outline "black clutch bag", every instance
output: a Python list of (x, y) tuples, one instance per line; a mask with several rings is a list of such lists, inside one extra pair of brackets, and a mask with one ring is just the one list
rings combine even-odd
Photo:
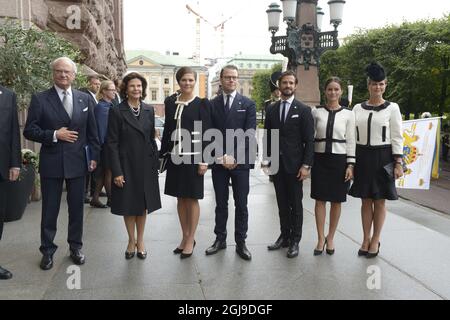
[(165, 155), (161, 158), (159, 160), (159, 165), (160, 163), (159, 169), (159, 173), (163, 173), (167, 168), (167, 163), (170, 155), (168, 154)]
[(386, 177), (390, 180), (395, 181), (394, 170), (395, 166), (395, 162), (391, 162), (389, 163), (383, 167)]

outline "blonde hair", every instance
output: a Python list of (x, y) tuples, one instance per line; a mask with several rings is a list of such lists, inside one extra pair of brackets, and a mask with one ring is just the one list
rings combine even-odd
[(110, 85), (114, 85), (115, 86), (114, 82), (110, 80), (106, 80), (101, 82), (100, 88), (96, 96), (97, 100), (98, 101), (99, 101), (104, 98), (103, 90), (107, 90)]

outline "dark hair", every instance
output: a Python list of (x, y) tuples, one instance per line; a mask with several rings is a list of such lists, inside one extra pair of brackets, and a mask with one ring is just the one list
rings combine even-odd
[(238, 68), (234, 65), (226, 65), (226, 66), (222, 68), (220, 74), (220, 78), (224, 77), (223, 76), (224, 71), (225, 69), (234, 70), (238, 72)]
[(99, 75), (90, 75), (87, 77), (87, 81), (89, 82), (94, 79), (99, 80), (100, 80), (100, 79)]
[(188, 67), (183, 67), (179, 69), (176, 74), (176, 79), (178, 83), (179, 84), (182, 78), (185, 74), (193, 74), (196, 81), (197, 79), (197, 74), (192, 68)]
[(126, 99), (128, 97), (127, 92), (128, 84), (131, 80), (136, 79), (140, 80), (142, 84), (142, 99), (143, 101), (146, 97), (147, 93), (147, 82), (145, 78), (137, 72), (133, 72), (128, 74), (123, 78), (122, 83), (120, 89), (120, 96), (125, 98)]
[(283, 78), (287, 76), (293, 76), (295, 79), (295, 84), (298, 84), (298, 79), (296, 73), (290, 70), (283, 72), (280, 77), (279, 76), (278, 82), (281, 83)]
[(342, 80), (338, 77), (334, 76), (327, 79), (327, 81), (325, 83), (324, 89), (326, 90), (329, 84), (333, 82), (338, 83), (342, 91), (343, 87), (342, 86)]

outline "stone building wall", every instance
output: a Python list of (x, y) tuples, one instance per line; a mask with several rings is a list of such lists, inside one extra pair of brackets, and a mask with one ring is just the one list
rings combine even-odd
[(24, 27), (29, 27), (32, 23), (42, 29), (48, 29), (56, 32), (79, 47), (85, 58), (84, 63), (98, 73), (106, 76), (111, 79), (118, 78), (126, 72), (126, 63), (124, 58), (123, 37), (123, 0), (82, 0), (60, 1), (50, 0), (0, 0), (0, 17), (10, 17), (20, 19)]

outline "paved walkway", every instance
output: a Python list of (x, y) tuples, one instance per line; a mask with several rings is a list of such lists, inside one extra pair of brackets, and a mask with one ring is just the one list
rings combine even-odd
[[(5, 226), (4, 240), (0, 243), (0, 263), (15, 273), (12, 280), (0, 282), (0, 299), (249, 299), (450, 299), (450, 218), (403, 200), (388, 204), (389, 212), (383, 234), (380, 255), (372, 260), (357, 257), (361, 232), (359, 200), (351, 198), (345, 206), (336, 239), (336, 252), (334, 256), (313, 257), (316, 236), (313, 212), (314, 203), (309, 197), (309, 180), (305, 185), (304, 235), (300, 246), (301, 252), (297, 259), (286, 259), (286, 249), (270, 253), (265, 247), (277, 238), (279, 232), (276, 202), (273, 187), (260, 171), (254, 171), (251, 178), (250, 211), (248, 244), (254, 259), (249, 262), (241, 260), (235, 252), (233, 237), (234, 218), (230, 215), (228, 248), (213, 256), (205, 256), (204, 251), (214, 240), (214, 195), (209, 172), (205, 181), (205, 198), (201, 203), (201, 217), (196, 239), (198, 243), (191, 259), (182, 260), (171, 252), (178, 244), (180, 233), (175, 199), (163, 195), (163, 208), (149, 217), (145, 242), (150, 255), (145, 262), (135, 258), (129, 262), (124, 259), (127, 239), (122, 219), (111, 214), (107, 210), (86, 208), (84, 240), (87, 263), (81, 267), (81, 290), (69, 290), (66, 285), (69, 275), (67, 270), (71, 265), (65, 240), (67, 224), (66, 204), (63, 204), (56, 243), (60, 246), (55, 256), (55, 267), (49, 272), (39, 270), (39, 239), (40, 203), (31, 203), (21, 221), (9, 223)], [(381, 282), (379, 289), (368, 289), (368, 267), (374, 267)]]

